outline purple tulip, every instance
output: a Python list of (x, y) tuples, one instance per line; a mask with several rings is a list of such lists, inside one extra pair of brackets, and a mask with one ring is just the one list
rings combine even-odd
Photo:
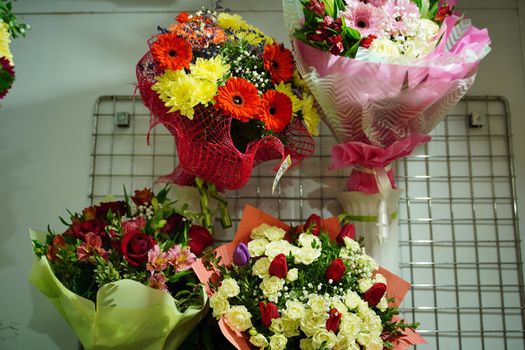
[(243, 266), (247, 264), (249, 262), (250, 258), (250, 254), (248, 248), (246, 244), (241, 242), (237, 246), (233, 254), (233, 262), (238, 266)]

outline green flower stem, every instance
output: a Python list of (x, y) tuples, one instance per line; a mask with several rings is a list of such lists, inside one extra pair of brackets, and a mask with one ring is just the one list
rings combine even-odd
[(218, 193), (216, 188), (214, 184), (208, 184), (208, 192), (209, 196), (217, 200), (218, 202), (219, 208), (221, 215), (221, 226), (226, 229), (227, 228), (232, 227), (232, 222), (230, 214), (228, 208), (228, 201), (222, 196)]
[(203, 226), (212, 232), (213, 230), (213, 224), (212, 220), (211, 213), (209, 206), (208, 192), (206, 188), (206, 181), (201, 178), (196, 176), (195, 181), (198, 191), (200, 195), (200, 203), (202, 218), (202, 222)]

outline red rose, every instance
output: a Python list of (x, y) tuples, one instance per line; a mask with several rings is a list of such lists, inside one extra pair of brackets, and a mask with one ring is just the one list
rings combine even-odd
[(125, 258), (131, 265), (138, 266), (142, 264), (147, 262), (148, 258), (148, 252), (156, 243), (154, 239), (150, 236), (141, 232), (136, 231), (126, 234), (121, 241), (121, 249), (122, 253)]
[(96, 211), (95, 207), (90, 207), (83, 209), (83, 216), (84, 220), (91, 220), (96, 218)]
[(275, 319), (280, 317), (278, 309), (276, 305), (271, 302), (268, 302), (265, 306), (264, 302), (259, 302), (259, 307), (261, 315), (262, 322), (265, 327), (269, 328), (272, 322), (272, 319)]
[(321, 226), (321, 219), (319, 215), (315, 214), (311, 214), (308, 218), (303, 228), (303, 229), (306, 232), (308, 229), (312, 235), (318, 236), (320, 234)]
[(339, 328), (342, 316), (342, 315), (337, 309), (333, 308), (329, 310), (329, 318), (326, 323), (326, 327), (327, 331), (331, 331), (335, 333), (337, 333), (337, 332)]
[(207, 229), (201, 226), (196, 225), (192, 225), (188, 233), (190, 239), (189, 244), (191, 251), (196, 255), (201, 255), (205, 248), (212, 246), (214, 242), (213, 238), (210, 233)]
[(336, 258), (338, 259), (333, 260), (326, 270), (326, 275), (325, 275), (327, 280), (332, 280), (335, 282), (337, 282), (341, 280), (346, 270), (346, 266), (344, 264), (342, 259), (340, 258)]
[(288, 267), (285, 255), (281, 253), (274, 257), (269, 267), (269, 273), (271, 276), (275, 276), (284, 279), (287, 275), (288, 271)]
[(153, 198), (153, 193), (150, 188), (145, 188), (142, 190), (135, 190), (134, 193), (135, 193), (131, 198), (134, 203), (138, 206), (142, 205), (146, 205), (150, 203)]
[(345, 245), (344, 240), (345, 237), (350, 237), (348, 238), (354, 239), (355, 237), (355, 228), (353, 224), (345, 224), (336, 238), (336, 242), (341, 245), (343, 246)]
[(181, 229), (184, 217), (183, 216), (176, 213), (175, 213), (166, 219), (167, 223), (163, 228), (162, 226), (161, 232), (167, 233), (167, 234), (171, 236), (174, 230)]
[(125, 215), (127, 210), (127, 206), (126, 202), (122, 201), (115, 201), (111, 202), (107, 202), (101, 203), (99, 204), (101, 205), (95, 206), (96, 212), (97, 217), (101, 219), (106, 219), (109, 211), (110, 209), (114, 216), (115, 215), (121, 216)]
[(378, 304), (385, 293), (387, 288), (386, 284), (382, 283), (376, 283), (362, 295), (362, 299), (368, 303), (370, 307), (374, 307)]
[(73, 223), (64, 233), (65, 235), (72, 236), (85, 242), (85, 237), (87, 233), (93, 233), (99, 236), (104, 236), (105, 234), (104, 228), (105, 230), (106, 224), (102, 220), (96, 219), (92, 219), (94, 220), (78, 221)]
[(369, 48), (374, 40), (377, 39), (377, 36), (371, 34), (361, 40), (360, 45), (361, 46), (367, 49)]

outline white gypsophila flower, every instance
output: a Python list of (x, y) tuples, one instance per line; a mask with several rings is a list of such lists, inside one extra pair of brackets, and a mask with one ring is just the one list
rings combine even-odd
[(312, 338), (314, 344), (318, 349), (322, 346), (327, 349), (331, 349), (337, 342), (337, 336), (332, 332), (325, 329), (318, 329)]
[(270, 350), (284, 350), (286, 347), (287, 341), (288, 339), (282, 334), (275, 334), (271, 336), (270, 335), (270, 340), (269, 344), (270, 346)]
[(266, 247), (269, 242), (264, 238), (258, 238), (248, 242), (247, 246), (251, 257), (258, 257), (264, 254), (266, 250)]
[(220, 319), (222, 315), (228, 311), (230, 307), (230, 305), (226, 297), (219, 293), (214, 293), (210, 298), (210, 307), (211, 307), (213, 311), (213, 315), (216, 319)]
[(269, 267), (271, 263), (271, 260), (267, 257), (261, 257), (261, 258), (257, 260), (254, 264), (252, 268), (252, 275), (255, 275), (261, 278), (268, 277), (269, 277)]
[(221, 285), (218, 289), (218, 293), (228, 298), (231, 298), (236, 296), (240, 293), (240, 289), (237, 283), (234, 279), (230, 278), (227, 278), (222, 281)]
[(238, 332), (242, 332), (252, 327), (251, 315), (245, 306), (234, 306), (229, 309), (224, 315), (224, 319), (226, 323), (233, 331)]
[(387, 280), (386, 279), (382, 274), (378, 273), (376, 275), (375, 273), (374, 279), (374, 283), (382, 283), (386, 285), (387, 284)]

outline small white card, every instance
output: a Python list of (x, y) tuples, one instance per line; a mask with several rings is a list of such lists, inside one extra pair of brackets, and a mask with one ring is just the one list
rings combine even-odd
[(292, 164), (291, 156), (289, 154), (283, 161), (280, 166), (277, 172), (273, 183), (272, 190), (272, 194), (274, 194), (276, 188), (281, 178), (289, 168)]

